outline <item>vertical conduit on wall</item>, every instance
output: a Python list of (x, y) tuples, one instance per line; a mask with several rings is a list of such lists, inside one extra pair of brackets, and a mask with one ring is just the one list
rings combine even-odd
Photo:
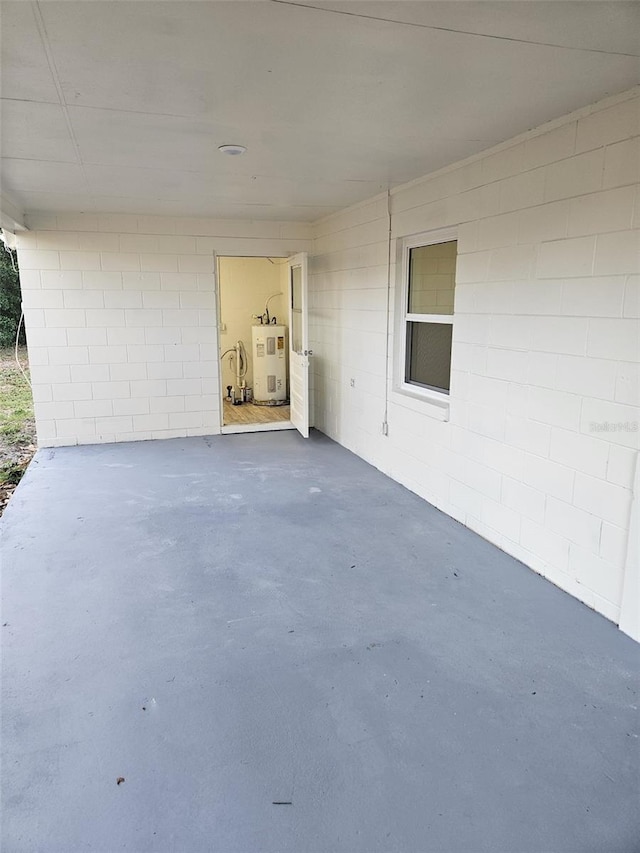
[(384, 435), (388, 435), (388, 409), (389, 387), (389, 347), (390, 325), (390, 304), (391, 282), (391, 263), (392, 229), (391, 192), (388, 188), (387, 193), (388, 236), (387, 273), (387, 291), (386, 314), (386, 334), (385, 357), (385, 384), (384, 397), (385, 401), (382, 431)]

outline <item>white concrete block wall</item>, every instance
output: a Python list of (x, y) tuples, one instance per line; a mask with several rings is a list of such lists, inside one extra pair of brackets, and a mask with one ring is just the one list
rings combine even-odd
[[(392, 262), (396, 257), (396, 239), (431, 229), (459, 226), (451, 392), (448, 411), (394, 391), (394, 316), (396, 269), (390, 266), (391, 292), (387, 295), (388, 201), (383, 195), (317, 223), (311, 262), (311, 316), (316, 426), (396, 479), (614, 621), (619, 620), (628, 547), (632, 486), (638, 451), (638, 396), (640, 197), (638, 185), (640, 116), (638, 93), (634, 91), (580, 111), (469, 160), (394, 191), (391, 196)], [(388, 436), (382, 435), (386, 389), (388, 393)]]
[(124, 216), (60, 215), (32, 215), (28, 221), (30, 230), (19, 235), (18, 251), (39, 445), (52, 446), (214, 434), (220, 431), (219, 361), (214, 266), (214, 253), (232, 255), (283, 255), (308, 249), (310, 227), (304, 224), (269, 222), (259, 223)]

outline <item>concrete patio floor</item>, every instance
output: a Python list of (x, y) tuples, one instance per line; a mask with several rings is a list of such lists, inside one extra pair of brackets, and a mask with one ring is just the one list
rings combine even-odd
[(3, 806), (2, 851), (175, 851), (179, 853), (387, 853), (636, 853), (640, 848), (637, 715), (638, 647), (610, 623), (318, 433), (306, 442), (293, 432), (41, 450), (5, 513), (3, 541)]

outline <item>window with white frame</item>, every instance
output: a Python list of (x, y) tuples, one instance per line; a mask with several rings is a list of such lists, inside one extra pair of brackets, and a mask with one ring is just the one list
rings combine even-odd
[(457, 252), (457, 240), (452, 232), (444, 233), (437, 235), (422, 235), (404, 241), (404, 253), (402, 267), (402, 318), (400, 362), (402, 371), (400, 386), (403, 390), (416, 392), (429, 396), (448, 395), (450, 387), (451, 356), (455, 281)]

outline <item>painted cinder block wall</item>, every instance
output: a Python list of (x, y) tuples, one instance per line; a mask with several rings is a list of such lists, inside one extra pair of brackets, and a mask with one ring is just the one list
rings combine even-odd
[[(638, 421), (638, 223), (638, 92), (631, 92), (581, 111), (391, 193), (392, 263), (388, 271), (388, 199), (383, 195), (310, 226), (304, 224), (86, 215), (32, 216), (18, 242), (40, 445), (44, 446), (209, 434), (219, 432), (218, 347), (212, 254), (280, 256), (313, 248), (310, 263), (313, 409), (316, 427), (614, 621), (635, 610), (629, 603), (639, 586), (629, 527), (638, 434), (615, 426)], [(396, 239), (447, 225), (459, 228), (451, 395), (448, 411), (402, 395), (393, 390)], [(380, 429), (386, 416), (389, 436)]]
[[(638, 448), (638, 316), (640, 224), (638, 135), (640, 128), (638, 92), (634, 91), (580, 111), (424, 179), (381, 196), (318, 222), (310, 266), (311, 314), (316, 427), (615, 622), (620, 619), (625, 573), (639, 570), (628, 559), (631, 493)], [(394, 324), (397, 239), (448, 226), (459, 226), (451, 391), (448, 411), (394, 391)], [(387, 295), (389, 207), (391, 212), (391, 293)], [(391, 310), (387, 347), (387, 301)], [(388, 437), (381, 432), (386, 417)]]
[(18, 251), (39, 446), (55, 446), (217, 434), (220, 430), (219, 356), (214, 254), (249, 256), (281, 256), (309, 249), (310, 225), (296, 223), (227, 221), (122, 215), (32, 215), (27, 222), (30, 230), (18, 235)]

